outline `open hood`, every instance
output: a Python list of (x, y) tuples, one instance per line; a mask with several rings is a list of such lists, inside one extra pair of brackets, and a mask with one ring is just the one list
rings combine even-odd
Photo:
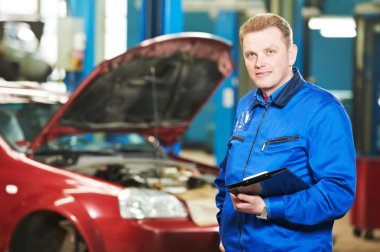
[(48, 123), (41, 133), (36, 138), (31, 145), (33, 149), (50, 140), (62, 135), (89, 132), (137, 132), (147, 135), (154, 135), (164, 144), (174, 144), (186, 129), (193, 118), (226, 76), (233, 70), (233, 64), (230, 53), (231, 46), (227, 41), (207, 33), (180, 33), (157, 37), (143, 42), (138, 46), (112, 59), (102, 62), (88, 75), (71, 96), (67, 103), (62, 106)]

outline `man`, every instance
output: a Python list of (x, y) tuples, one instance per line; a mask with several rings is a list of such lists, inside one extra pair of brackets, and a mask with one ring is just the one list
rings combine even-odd
[[(332, 231), (334, 220), (342, 217), (350, 208), (354, 200), (356, 180), (355, 153), (350, 120), (341, 104), (335, 97), (325, 90), (305, 81), (297, 69), (292, 67), (296, 60), (297, 48), (292, 41), (292, 30), (286, 20), (275, 14), (266, 13), (257, 15), (248, 20), (240, 29), (240, 38), (245, 64), (250, 77), (258, 88), (247, 93), (239, 102), (236, 114), (235, 125), (229, 142), (226, 156), (220, 166), (220, 174), (215, 181), (218, 192), (216, 198), (216, 203), (219, 210), (217, 217), (220, 227), (221, 242), (219, 247), (223, 251), (292, 251), (332, 251)], [(236, 195), (229, 193), (225, 186), (241, 181), (245, 178), (264, 171), (270, 171), (285, 167), (308, 184), (309, 188), (291, 194), (265, 197), (240, 193)]]

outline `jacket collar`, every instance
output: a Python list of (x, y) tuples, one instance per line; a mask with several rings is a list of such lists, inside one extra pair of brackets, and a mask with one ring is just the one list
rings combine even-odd
[[(293, 76), (289, 81), (281, 92), (276, 96), (272, 102), (275, 105), (279, 107), (284, 107), (298, 91), (302, 86), (304, 84), (304, 80), (302, 76), (297, 68), (293, 68), (292, 70), (293, 72)], [(257, 106), (261, 104), (260, 100), (254, 99), (252, 106), (252, 109)], [(255, 95), (257, 92), (261, 92), (261, 90), (256, 88)]]

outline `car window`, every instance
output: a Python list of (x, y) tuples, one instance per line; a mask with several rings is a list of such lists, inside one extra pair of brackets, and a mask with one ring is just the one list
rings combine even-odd
[(0, 109), (0, 134), (6, 138), (7, 142), (14, 144), (25, 139), (24, 138), (23, 132), (19, 124), (18, 123), (17, 119), (12, 112), (4, 109)]
[[(59, 107), (59, 104), (31, 103), (8, 103), (6, 104), (0, 104), (0, 132), (3, 137), (14, 146), (24, 147), (33, 140), (46, 124), (47, 122), (52, 116)], [(25, 148), (21, 148), (21, 150), (25, 150)]]

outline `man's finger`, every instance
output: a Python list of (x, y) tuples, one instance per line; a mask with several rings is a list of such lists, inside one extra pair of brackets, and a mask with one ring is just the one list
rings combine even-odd
[(253, 196), (245, 194), (239, 193), (237, 196), (237, 197), (239, 200), (251, 203), (254, 201), (254, 197), (256, 196)]

